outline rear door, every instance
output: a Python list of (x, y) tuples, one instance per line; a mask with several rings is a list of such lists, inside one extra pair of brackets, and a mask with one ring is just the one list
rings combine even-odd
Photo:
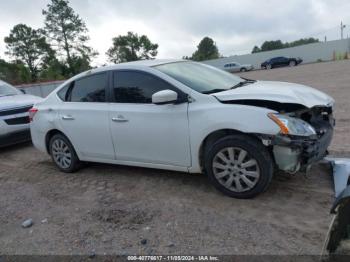
[(114, 159), (114, 148), (111, 139), (109, 128), (109, 105), (106, 100), (108, 87), (108, 79), (109, 73), (103, 72), (81, 78), (71, 83), (66, 94), (63, 99), (64, 101), (61, 106), (59, 112), (60, 123), (63, 131), (70, 140), (75, 148), (84, 158), (103, 159)]

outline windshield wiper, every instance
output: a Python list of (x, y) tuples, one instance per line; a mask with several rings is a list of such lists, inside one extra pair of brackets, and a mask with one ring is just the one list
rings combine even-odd
[(251, 83), (253, 83), (257, 82), (257, 80), (245, 78), (243, 77), (239, 77)]
[(7, 94), (3, 95), (0, 95), (0, 97), (13, 96), (15, 95), (13, 94)]
[(233, 89), (244, 86), (244, 85), (254, 83), (257, 81), (255, 80), (245, 79), (245, 81), (242, 81), (231, 87), (230, 89)]
[(245, 80), (240, 82), (228, 89), (214, 89), (206, 91), (201, 92), (204, 94), (209, 94), (225, 91), (246, 85), (247, 84), (255, 83), (257, 80), (243, 78), (241, 78)]
[(204, 94), (209, 94), (225, 91), (229, 90), (227, 89), (213, 89), (211, 90), (201, 92)]

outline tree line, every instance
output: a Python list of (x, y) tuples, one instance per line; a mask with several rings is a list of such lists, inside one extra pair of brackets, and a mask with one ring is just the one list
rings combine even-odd
[[(92, 68), (91, 62), (99, 53), (88, 45), (89, 40), (88, 29), (84, 21), (70, 6), (68, 0), (52, 0), (42, 12), (44, 19), (44, 24), (42, 28), (33, 28), (25, 24), (18, 24), (13, 27), (8, 35), (4, 39), (6, 46), (6, 54), (11, 58), (11, 62), (0, 58), (0, 78), (13, 84), (32, 83), (30, 82), (59, 80), (66, 79), (81, 72)], [(159, 44), (152, 43), (146, 35), (139, 35), (133, 32), (129, 32), (125, 35), (122, 35), (112, 38), (112, 46), (107, 50), (106, 54), (109, 62), (117, 63), (147, 59), (153, 59), (157, 56)], [(214, 40), (209, 37), (204, 37), (197, 46), (197, 50), (190, 56), (185, 56), (182, 58), (197, 61), (202, 61), (222, 57)], [(311, 38), (309, 39), (303, 39), (290, 43), (283, 44), (280, 40), (274, 41), (266, 41), (260, 48), (255, 46), (252, 53), (286, 47), (286, 45), (293, 45), (304, 44), (305, 41), (319, 41), (316, 39)]]
[(269, 41), (265, 41), (260, 47), (256, 46), (253, 47), (252, 53), (255, 53), (267, 51), (292, 47), (313, 43), (315, 43), (319, 42), (319, 40), (311, 37), (312, 38), (303, 38), (292, 42), (288, 42), (284, 43), (280, 40)]
[[(66, 79), (78, 73), (92, 68), (91, 62), (99, 53), (88, 45), (89, 38), (87, 26), (83, 20), (69, 5), (69, 0), (52, 0), (42, 12), (44, 19), (44, 27), (36, 29), (24, 24), (18, 24), (13, 27), (8, 35), (4, 39), (6, 46), (6, 54), (11, 58), (11, 62), (0, 58), (0, 78), (10, 83), (17, 84), (49, 80), (59, 80)], [(153, 43), (144, 35), (140, 36), (131, 32), (124, 36), (119, 36), (112, 39), (112, 47), (107, 52), (108, 60), (115, 63), (145, 59), (151, 59), (156, 57), (157, 53), (158, 45)]]

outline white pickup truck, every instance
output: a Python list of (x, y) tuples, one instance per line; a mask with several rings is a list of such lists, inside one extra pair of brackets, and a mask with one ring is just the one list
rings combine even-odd
[(5, 82), (0, 80), (0, 147), (7, 146), (13, 144), (19, 143), (30, 140), (29, 119), (29, 115), (28, 110), (36, 103), (42, 101), (42, 98), (35, 96), (23, 93), (14, 87), (9, 84)]

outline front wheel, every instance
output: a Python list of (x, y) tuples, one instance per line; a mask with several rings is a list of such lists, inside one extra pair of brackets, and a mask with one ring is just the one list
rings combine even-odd
[(246, 135), (231, 135), (223, 138), (219, 140), (206, 150), (205, 159), (205, 170), (211, 183), (221, 192), (231, 197), (240, 198), (251, 198), (265, 191), (270, 184), (273, 174), (273, 161), (267, 149), (258, 141)]
[(266, 69), (272, 69), (272, 65), (271, 64), (267, 64), (266, 67)]
[(289, 62), (289, 66), (292, 67), (296, 65), (296, 62), (293, 60)]
[(241, 68), (240, 71), (242, 72), (246, 72), (248, 70), (245, 68)]

